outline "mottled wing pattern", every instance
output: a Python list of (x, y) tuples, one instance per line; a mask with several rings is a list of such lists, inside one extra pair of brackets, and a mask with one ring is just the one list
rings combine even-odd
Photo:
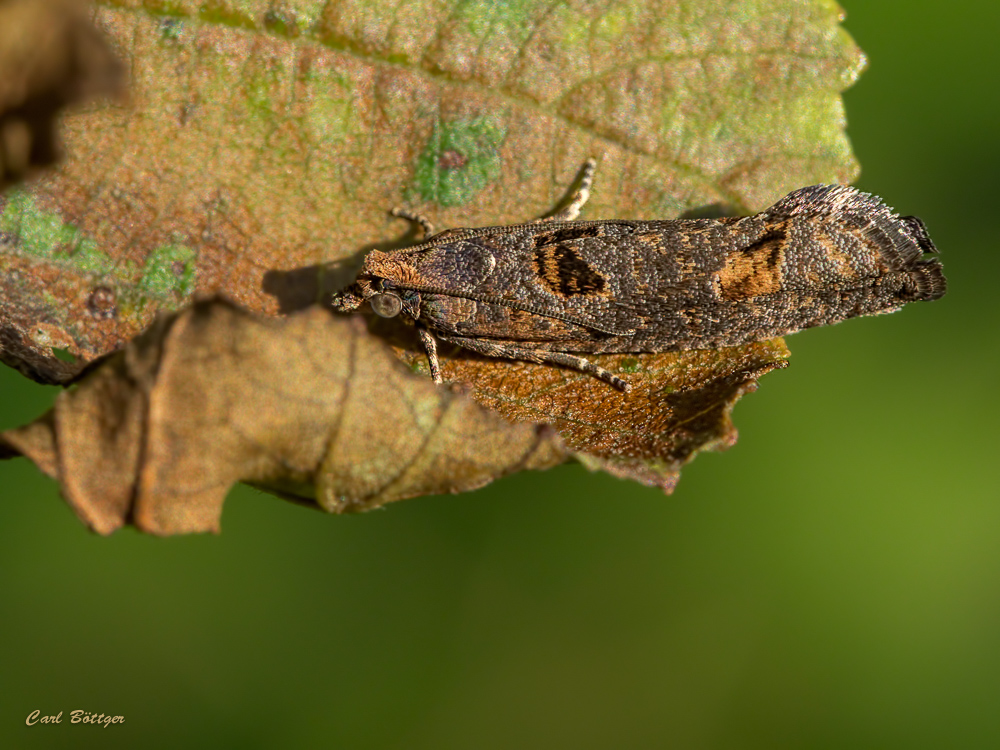
[[(490, 303), (499, 307), (577, 324), (596, 333), (590, 351), (649, 351), (726, 346), (769, 338), (851, 317), (893, 311), (911, 300), (937, 299), (946, 288), (939, 261), (923, 256), (936, 251), (919, 219), (897, 216), (879, 199), (847, 186), (814, 186), (795, 191), (765, 211), (750, 217), (694, 220), (555, 222), (449, 231), (411, 249), (369, 260), (372, 270), (401, 288)], [(540, 323), (509, 317), (466, 327), (467, 335), (545, 341), (547, 328)], [(585, 338), (556, 336), (564, 350), (588, 351)], [(437, 315), (455, 314), (455, 308)]]
[(512, 227), (490, 227), (473, 230), (460, 239), (443, 243), (416, 262), (422, 278), (442, 278), (437, 271), (454, 265), (453, 256), (490, 256), (496, 263), (488, 275), (458, 280), (453, 276), (447, 291), (477, 300), (494, 303), (576, 323), (604, 333), (627, 336), (643, 322), (624, 301), (634, 299), (637, 283), (633, 253), (622, 252), (622, 241), (648, 223), (607, 221), (520, 225)]

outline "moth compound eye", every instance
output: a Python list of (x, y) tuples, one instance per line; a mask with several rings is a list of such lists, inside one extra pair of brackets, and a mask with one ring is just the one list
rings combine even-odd
[(400, 298), (394, 294), (381, 293), (373, 295), (369, 298), (369, 302), (374, 312), (381, 317), (389, 318), (397, 316), (401, 312), (402, 304)]

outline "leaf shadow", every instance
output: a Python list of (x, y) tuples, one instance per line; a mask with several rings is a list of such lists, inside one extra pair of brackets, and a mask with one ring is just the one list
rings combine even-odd
[(419, 241), (417, 227), (410, 225), (406, 232), (395, 238), (363, 245), (351, 254), (333, 261), (287, 270), (268, 270), (262, 278), (262, 291), (276, 299), (280, 315), (287, 315), (317, 304), (330, 307), (333, 294), (345, 288), (354, 282), (363, 264), (365, 256), (373, 250), (387, 252), (412, 246)]

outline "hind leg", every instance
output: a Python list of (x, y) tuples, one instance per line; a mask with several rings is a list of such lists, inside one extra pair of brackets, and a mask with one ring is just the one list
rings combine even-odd
[(625, 380), (596, 365), (584, 358), (563, 352), (518, 347), (485, 339), (443, 336), (441, 339), (486, 356), (562, 366), (588, 374), (624, 392), (630, 391), (631, 385)]
[(583, 165), (580, 171), (578, 179), (578, 187), (571, 196), (566, 206), (549, 216), (536, 220), (536, 223), (547, 222), (564, 222), (576, 220), (584, 204), (588, 201), (596, 167), (596, 162), (595, 158), (589, 158)]

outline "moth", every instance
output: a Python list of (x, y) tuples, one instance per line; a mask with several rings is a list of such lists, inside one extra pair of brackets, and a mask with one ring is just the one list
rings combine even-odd
[(877, 197), (843, 185), (817, 185), (796, 190), (767, 209), (752, 216), (712, 219), (574, 221), (590, 193), (595, 161), (584, 164), (578, 188), (567, 206), (547, 219), (518, 225), (452, 229), (435, 234), (425, 218), (397, 210), (392, 213), (423, 225), (426, 238), (417, 245), (396, 251), (368, 253), (356, 282), (334, 298), (335, 309), (352, 312), (366, 302), (381, 317), (401, 316), (416, 326), (435, 382), (441, 383), (436, 341), (445, 341), (487, 356), (557, 365), (585, 372), (625, 392), (630, 383), (581, 356), (590, 354), (659, 352), (689, 349), (714, 349), (767, 339), (859, 316), (894, 312), (910, 301), (939, 299), (947, 286), (934, 244), (919, 218), (897, 215)]

